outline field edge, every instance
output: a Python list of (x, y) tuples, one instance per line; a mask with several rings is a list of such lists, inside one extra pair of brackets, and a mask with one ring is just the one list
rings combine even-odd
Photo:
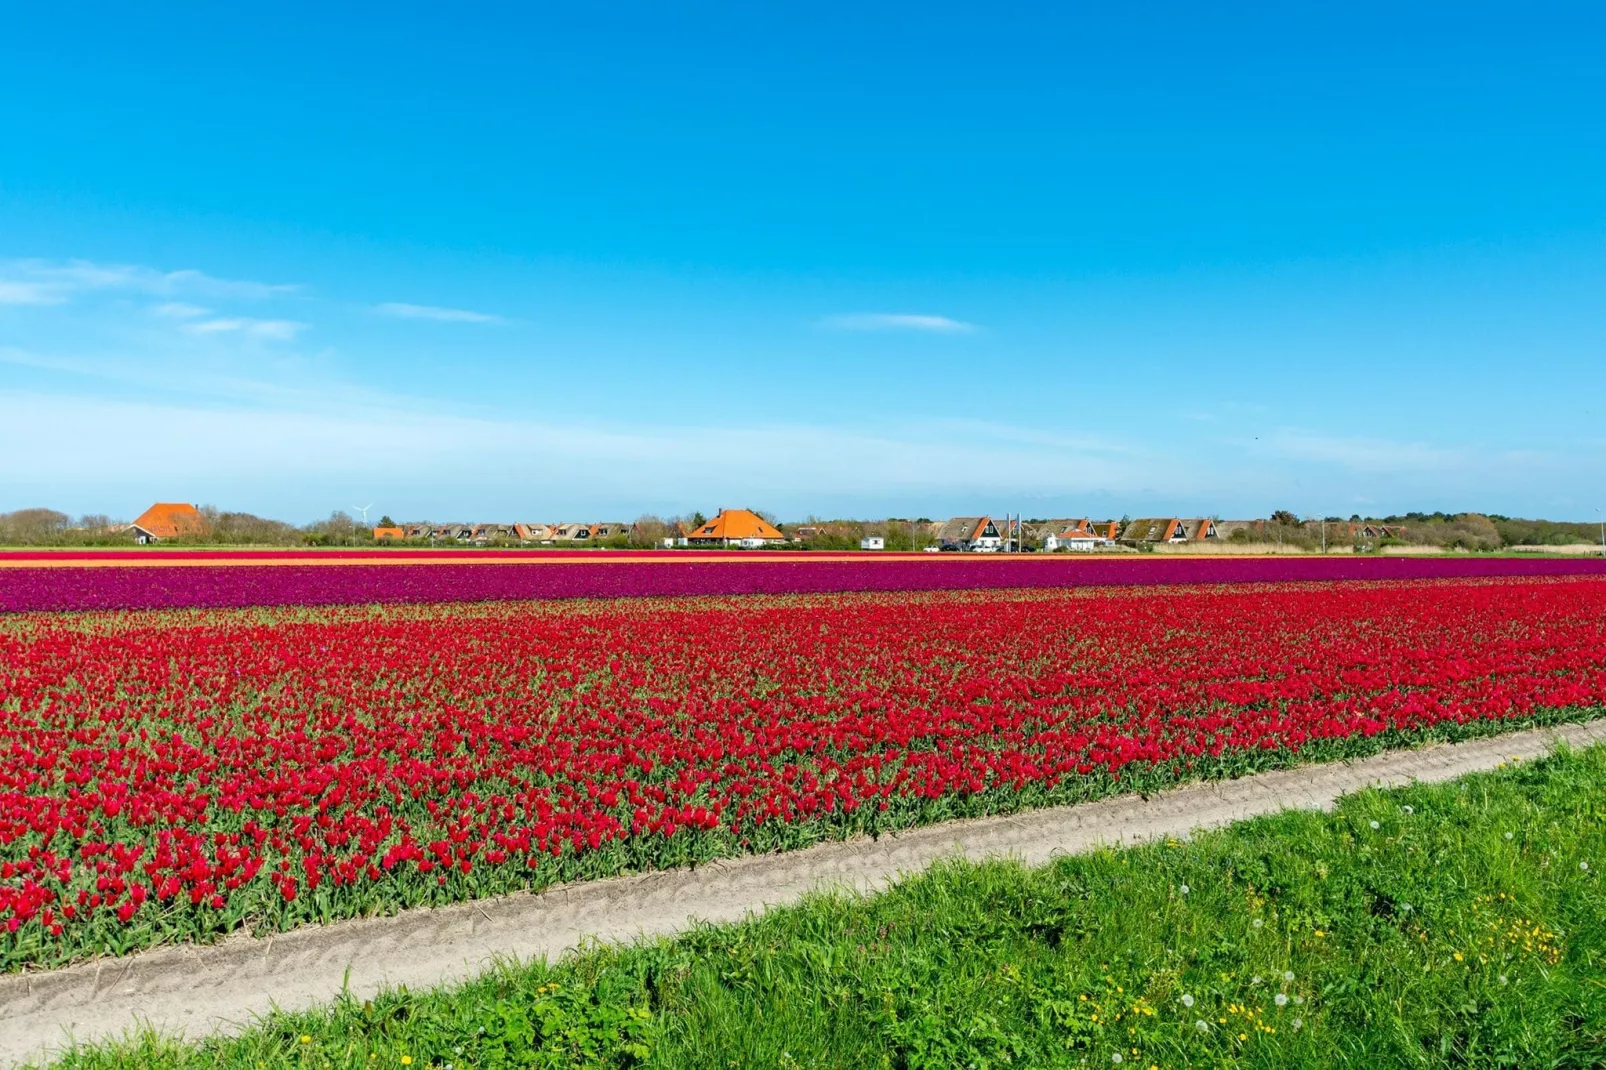
[[(1126, 795), (1076, 806), (923, 827), (878, 841), (841, 842), (772, 856), (753, 856), (691, 870), (661, 871), (545, 891), (300, 929), (265, 939), (237, 937), (211, 945), (170, 947), (48, 971), (0, 977), (0, 1015), (33, 1039), (0, 1044), (0, 1062), (28, 1059), (66, 1028), (81, 1040), (122, 1036), (136, 1023), (193, 1037), (231, 1031), (250, 1015), (315, 1006), (345, 992), (359, 998), (401, 985), (414, 989), (464, 981), (502, 960), (558, 957), (590, 941), (613, 943), (680, 932), (698, 923), (735, 921), (826, 887), (872, 892), (955, 853), (967, 858), (1012, 857), (1031, 865), (1103, 844), (1132, 844), (1191, 832), (1289, 808), (1325, 808), (1342, 795), (1367, 787), (1437, 782), (1547, 753), (1562, 743), (1575, 747), (1606, 739), (1606, 722), (1530, 728), (1462, 743), (1386, 751), (1358, 761), (1297, 766), (1232, 780), (1194, 782), (1149, 797)], [(1103, 834), (1112, 823), (1127, 829), (1113, 838)], [(1134, 836), (1131, 824), (1142, 816), (1144, 833)]]

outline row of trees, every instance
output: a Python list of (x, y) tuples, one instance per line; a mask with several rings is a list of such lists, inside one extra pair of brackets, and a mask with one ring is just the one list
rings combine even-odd
[(85, 542), (93, 538), (113, 538), (114, 521), (106, 515), (85, 515), (75, 520), (67, 514), (47, 508), (28, 508), (0, 515), (0, 542), (30, 545), (47, 545), (77, 541)]
[[(45, 508), (31, 508), (0, 514), (0, 543), (12, 545), (57, 546), (109, 546), (134, 545), (134, 535), (127, 530), (128, 522), (102, 514), (89, 514), (75, 518), (59, 511)], [(242, 512), (224, 512), (213, 506), (202, 506), (200, 511), (207, 521), (207, 533), (184, 537), (183, 544), (218, 545), (297, 545), (307, 541), (309, 534), (326, 522), (304, 528)], [(346, 517), (346, 527), (354, 533), (355, 525)]]
[[(1373, 546), (1410, 545), (1486, 552), (1517, 546), (1553, 546), (1597, 542), (1601, 531), (1593, 524), (1525, 519), (1475, 513), (1413, 512), (1376, 518), (1326, 516), (1328, 546), (1335, 545), (1335, 531), (1340, 533), (1336, 541), (1348, 541), (1341, 524), (1356, 523), (1382, 525), (1394, 530), (1391, 534), (1375, 539), (1356, 540)], [(1274, 541), (1310, 549), (1320, 547), (1322, 521), (1302, 520), (1290, 511), (1274, 511), (1263, 532), (1237, 531), (1229, 538), (1242, 542)]]
[[(1327, 544), (1332, 547), (1348, 540), (1343, 524), (1366, 522), (1398, 528), (1399, 532), (1378, 540), (1368, 540), (1372, 545), (1403, 544), (1486, 551), (1518, 545), (1559, 545), (1599, 540), (1599, 528), (1592, 524), (1523, 519), (1494, 514), (1434, 512), (1393, 515), (1381, 518), (1327, 516)], [(183, 544), (204, 545), (356, 546), (374, 544), (371, 530), (343, 510), (303, 527), (246, 513), (222, 511), (213, 506), (201, 506), (208, 533), (184, 538)], [(49, 508), (31, 508), (0, 514), (0, 545), (110, 546), (134, 543), (125, 523), (99, 513), (76, 517)], [(920, 550), (935, 543), (930, 518), (869, 520), (811, 518), (781, 527), (804, 549), (828, 551), (857, 549), (864, 537), (881, 537), (889, 551)], [(630, 533), (579, 545), (616, 548), (649, 548), (659, 546), (682, 530), (694, 530), (708, 521), (701, 511), (667, 517), (648, 514), (637, 519)], [(1303, 519), (1289, 510), (1277, 510), (1260, 530), (1237, 529), (1228, 540), (1240, 542), (1271, 542), (1313, 550), (1322, 544), (1321, 521)], [(772, 512), (753, 510), (772, 524), (780, 526)], [(378, 520), (379, 526), (395, 526), (389, 515)], [(1028, 521), (1028, 545), (1033, 545), (1032, 521)]]

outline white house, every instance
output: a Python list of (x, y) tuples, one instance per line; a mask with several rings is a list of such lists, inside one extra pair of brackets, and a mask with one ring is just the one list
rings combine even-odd
[(1044, 550), (1049, 553), (1061, 549), (1077, 552), (1090, 552), (1099, 547), (1111, 543), (1117, 524), (1096, 524), (1085, 518), (1056, 525), (1059, 530), (1052, 531), (1044, 538)]
[(1044, 550), (1049, 553), (1061, 549), (1078, 552), (1089, 552), (1093, 550), (1100, 544), (1106, 541), (1092, 536), (1063, 536), (1056, 534), (1049, 534), (1044, 541)]
[(881, 536), (866, 536), (861, 538), (860, 543), (860, 549), (864, 551), (880, 551), (885, 549), (885, 539)]

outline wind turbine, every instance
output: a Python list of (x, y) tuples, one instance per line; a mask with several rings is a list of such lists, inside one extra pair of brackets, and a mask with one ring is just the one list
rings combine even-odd
[(365, 527), (368, 523), (367, 514), (373, 503), (370, 502), (368, 505), (360, 506), (353, 505), (351, 508), (358, 511), (362, 514), (362, 522)]

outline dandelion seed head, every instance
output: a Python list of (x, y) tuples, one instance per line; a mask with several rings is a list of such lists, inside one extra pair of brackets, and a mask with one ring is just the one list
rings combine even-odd
[(1292, 1020), (1291, 1025), (1292, 1029), (1296, 1031), (1302, 1029), (1303, 1023), (1302, 1018), (1296, 1018)]
[(1514, 837), (1513, 833), (1509, 831), (1504, 833), (1504, 837), (1507, 841), (1511, 841)]
[(1282, 975), (1284, 982), (1292, 982), (1295, 978), (1294, 972), (1290, 970), (1285, 970)]
[(1194, 1006), (1195, 1002), (1195, 998), (1190, 994), (1185, 994), (1181, 996), (1181, 1001), (1184, 1006), (1190, 1008)]
[(1190, 886), (1186, 884), (1181, 884), (1179, 890), (1181, 894), (1185, 895), (1189, 894), (1191, 890)]
[(1202, 1033), (1208, 1033), (1211, 1027), (1210, 1027), (1209, 1023), (1202, 1019), (1198, 1019), (1195, 1023), (1196, 1030)]
[(1280, 1007), (1287, 1005), (1289, 998), (1286, 994), (1278, 992), (1274, 998), (1275, 1004)]
[(1257, 918), (1252, 920), (1252, 927), (1256, 929), (1262, 928), (1264, 923), (1262, 919)]
[(1373, 820), (1369, 822), (1371, 830), (1376, 830), (1380, 829), (1380, 824), (1377, 820)]
[(1406, 815), (1410, 815), (1414, 813), (1414, 809), (1411, 805), (1407, 804), (1402, 806), (1402, 810)]

